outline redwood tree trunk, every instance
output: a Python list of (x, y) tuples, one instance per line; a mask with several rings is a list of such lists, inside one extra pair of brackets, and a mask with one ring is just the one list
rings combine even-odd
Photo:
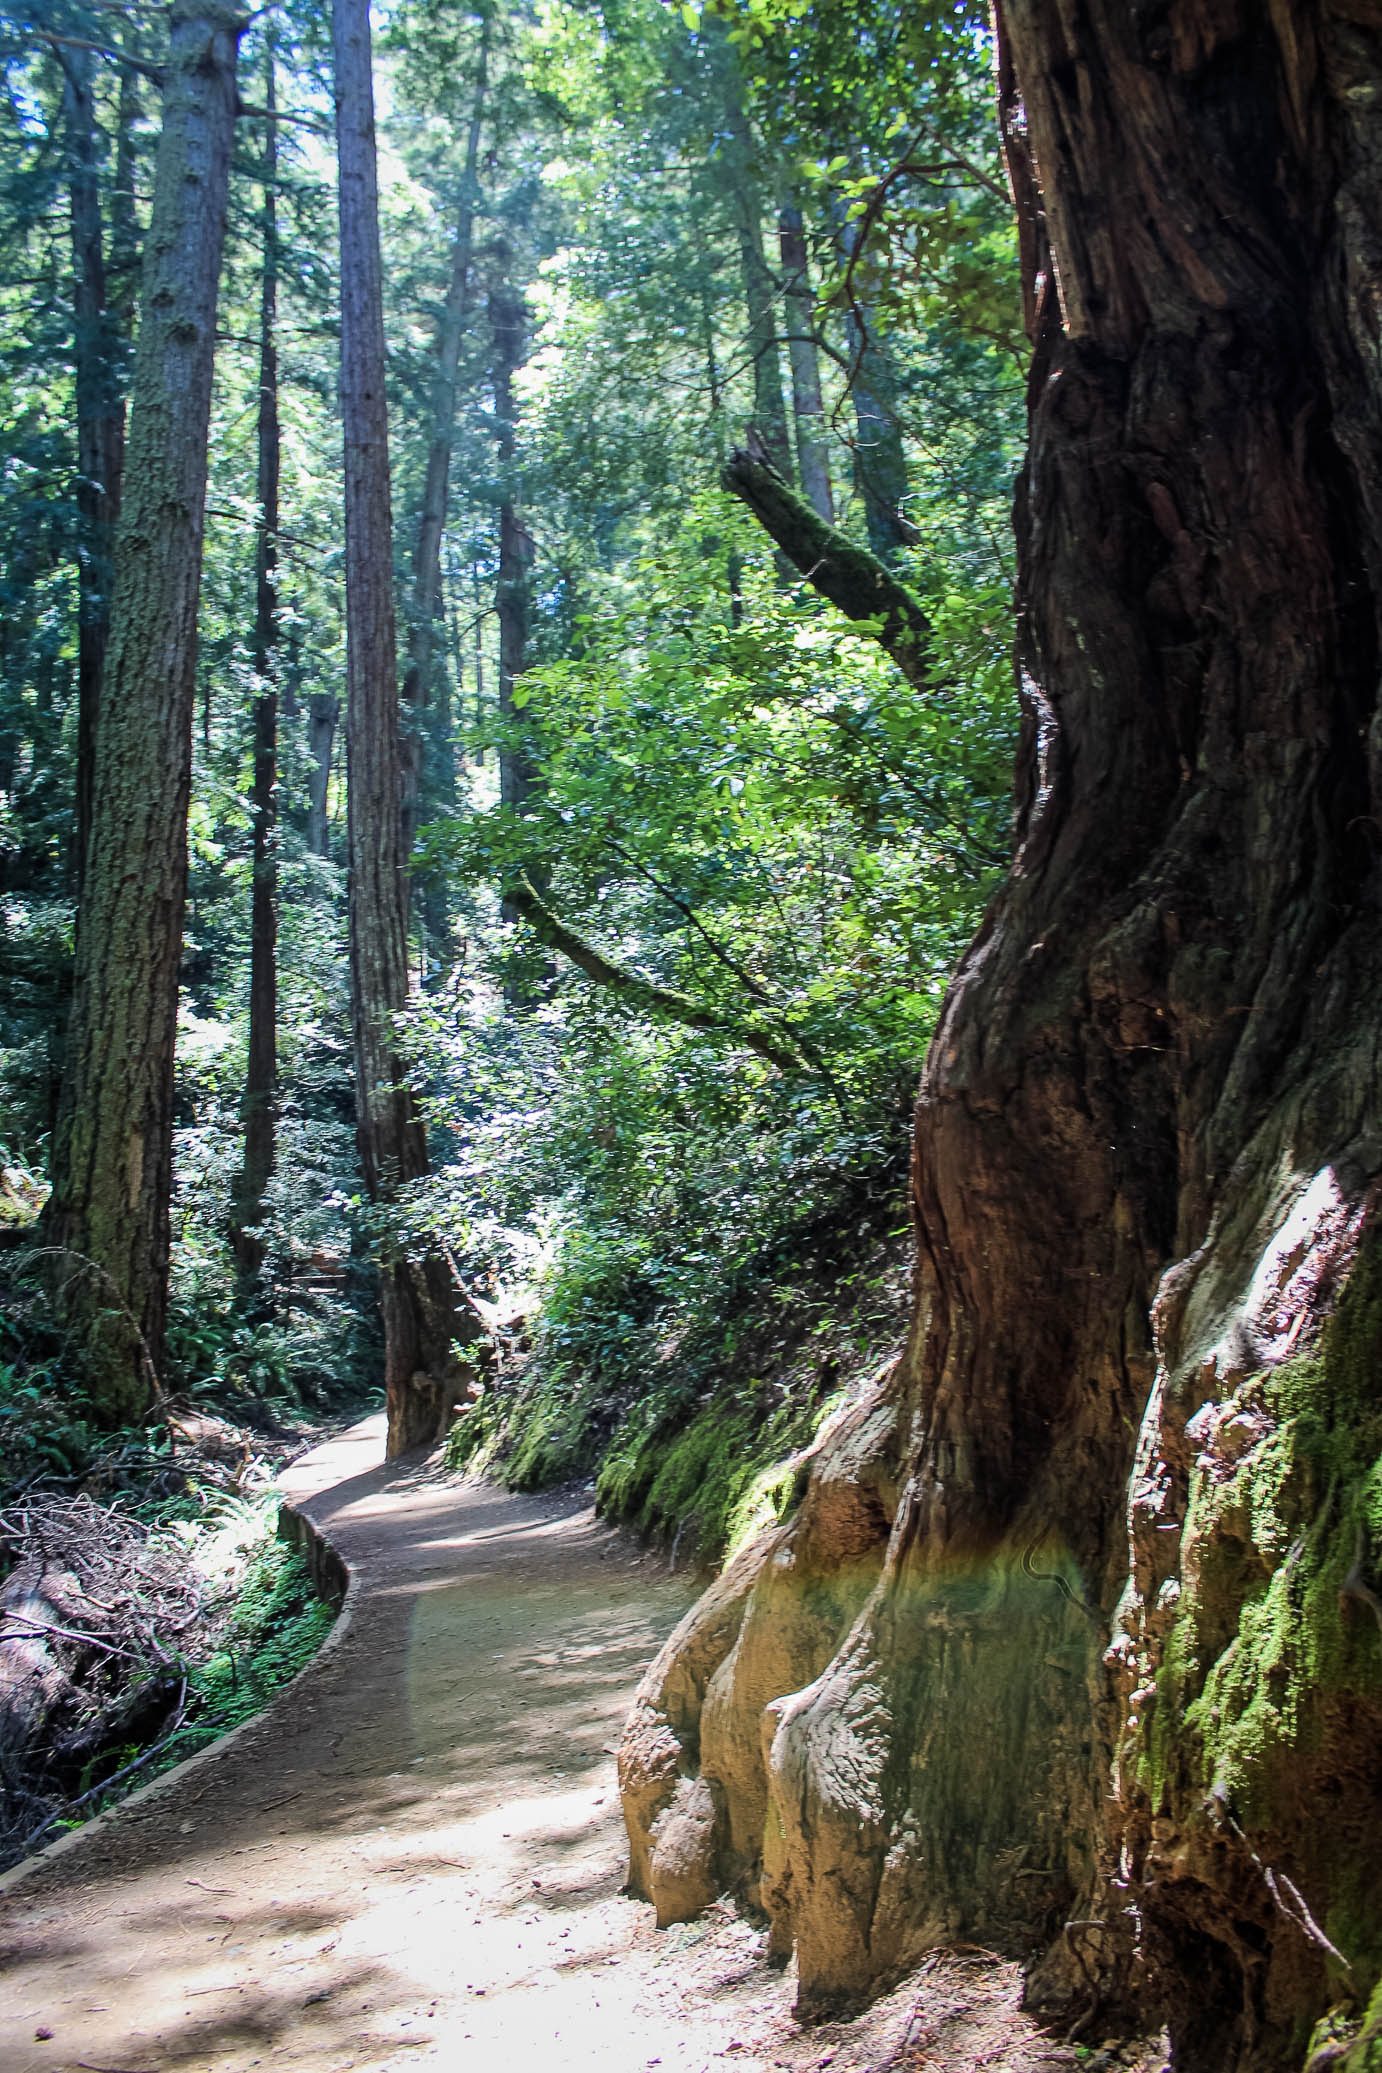
[(308, 740), (311, 762), (308, 781), (309, 793), (308, 844), (312, 853), (324, 858), (330, 855), (329, 793), (337, 725), (339, 717), (339, 701), (332, 693), (314, 690), (310, 695), (308, 717)]
[(1382, 1969), (1372, 1891), (1382, 1812), (1382, 1673), (1377, 1646), (1376, 1387), (1382, 1279), (1371, 1221), (1381, 1157), (1378, 665), (1382, 595), (1382, 382), (1373, 305), (1382, 210), (1382, 21), (1371, 7), (1194, 0), (1139, 10), (1116, 0), (1004, 0), (1000, 88), (1034, 340), (1029, 450), (1018, 493), (1020, 749), (1015, 860), (952, 986), (925, 1071), (917, 1120), (918, 1313), (892, 1384), (825, 1446), (800, 1515), (722, 1585), (649, 1675), (622, 1761), (637, 1883), (669, 1896), (656, 1818), (709, 1783), (714, 1872), (762, 1899), (813, 2010), (843, 2003), (932, 1945), (967, 1938), (1045, 1954), (1030, 1980), (1033, 2000), (1108, 2025), (1110, 2005), (1171, 2026), (1177, 2073), (1296, 2067), (1344, 1957), (1364, 2001)]
[[(915, 537), (905, 515), (908, 481), (906, 456), (893, 393), (894, 383), (886, 355), (875, 337), (867, 307), (853, 300), (846, 315), (846, 337), (850, 361), (850, 396), (855, 415), (854, 485), (863, 506), (870, 548), (881, 560), (890, 560)], [(842, 207), (835, 208), (841, 249), (848, 259), (860, 230), (845, 218)]]
[(276, 210), (277, 138), (273, 42), (266, 55), (265, 104), (268, 114), (262, 176), (264, 197), (257, 467), (256, 612), (254, 646), (253, 765), (251, 804), (253, 830), (248, 1051), (242, 1117), (244, 1132), (243, 1164), (235, 1186), (233, 1240), (244, 1296), (263, 1302), (258, 1285), (264, 1258), (263, 1242), (256, 1234), (275, 1161), (277, 1114), (277, 820), (278, 644), (277, 538), (279, 523), (280, 438), (276, 333), (278, 262)]
[[(385, 1205), (428, 1170), (425, 1134), (391, 1021), (406, 1006), (408, 885), (402, 837), (396, 633), (392, 583), (392, 536), (381, 271), (368, 0), (335, 0), (333, 15), (341, 234), (341, 373), (346, 531), (348, 827), (352, 1009), (359, 1146), (370, 1201)], [(416, 1260), (391, 1249), (381, 1261), (389, 1456), (435, 1440), (444, 1427), (456, 1380), (452, 1359), (453, 1301), (447, 1268), (433, 1253)]]
[(48, 1226), (75, 1318), (87, 1342), (89, 1384), (104, 1415), (137, 1417), (155, 1392), (166, 1319), (172, 1146), (172, 1079), (187, 856), (186, 839), (208, 431), (218, 283), (236, 102), (235, 59), (242, 18), (216, 0), (197, 0), (172, 16), (152, 216), (146, 253), (120, 525), (115, 552), (115, 599), (94, 759), (91, 810), (67, 1066)]
[[(499, 558), (496, 597), (498, 628), (498, 701), (500, 717), (509, 722), (515, 717), (514, 688), (526, 665), (529, 573), (533, 556), (532, 542), (521, 512), (521, 493), (517, 473), (517, 404), (512, 381), (527, 357), (527, 311), (522, 295), (509, 282), (502, 282), (490, 293), (489, 312), (493, 341), (493, 383), (501, 494), (499, 513)], [(530, 794), (537, 776), (529, 753), (517, 745), (500, 750), (501, 796), (504, 804), (519, 810)]]

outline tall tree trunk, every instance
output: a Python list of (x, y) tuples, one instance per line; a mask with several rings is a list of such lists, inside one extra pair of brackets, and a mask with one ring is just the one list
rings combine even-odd
[[(387, 1206), (405, 1185), (427, 1173), (426, 1137), (392, 1027), (408, 1000), (408, 884), (402, 837), (396, 633), (392, 585), (392, 537), (381, 269), (368, 0), (334, 0), (333, 33), (340, 197), (342, 406), (346, 521), (348, 830), (352, 1007), (359, 1147), (370, 1201)], [(443, 1429), (454, 1391), (452, 1290), (446, 1264), (432, 1253), (417, 1261), (394, 1248), (380, 1261), (389, 1456), (435, 1440)]]
[(767, 260), (763, 229), (763, 197), (758, 145), (745, 108), (740, 60), (723, 25), (707, 20), (708, 45), (717, 71), (724, 112), (725, 146), (723, 157), (730, 205), (738, 239), (747, 323), (746, 336), (754, 392), (754, 428), (771, 462), (786, 480), (793, 480), (792, 455), (784, 400), (777, 319), (778, 285)]
[[(1120, 2010), (1171, 2027), (1177, 2073), (1299, 2068), (1312, 2021), (1338, 1994), (1338, 1946), (1361, 2004), (1380, 1974), (1373, 1886), (1382, 1797), (1376, 1510), (1382, 1092), (1378, 1071), (1382, 389), (1371, 304), (1381, 200), (1382, 29), (1373, 10), (1306, 0), (1285, 7), (1006, 0), (999, 84), (1034, 340), (1028, 456), (1018, 493), (1020, 747), (1015, 861), (949, 993), (921, 1086), (914, 1169), (919, 1248), (917, 1319), (897, 1373), (825, 1446), (799, 1515), (723, 1585), (646, 1680), (623, 1761), (639, 1882), (666, 1891), (652, 1820), (700, 1765), (720, 1810), (710, 1863), (766, 1905), (779, 1951), (795, 1943), (806, 2007), (843, 2003), (936, 1943), (969, 1937), (1045, 1954), (1028, 1983), (1033, 2001), (1108, 2024)], [(1356, 2046), (1328, 2064), (1362, 2073), (1377, 2045)]]
[(234, 1190), (232, 1241), (239, 1269), (242, 1296), (261, 1305), (260, 1279), (265, 1249), (254, 1229), (262, 1219), (265, 1193), (275, 1165), (278, 1085), (277, 1060), (277, 761), (279, 644), (277, 558), (279, 515), (280, 441), (276, 334), (278, 265), (276, 206), (277, 158), (274, 43), (269, 37), (265, 60), (266, 137), (262, 171), (263, 205), (257, 477), (256, 610), (254, 643), (253, 766), (251, 801), (253, 836), (248, 1053), (241, 1117), (244, 1131), (243, 1163)]
[(814, 308), (802, 214), (794, 205), (784, 205), (779, 212), (779, 242), (784, 278), (784, 303), (791, 374), (799, 476), (803, 492), (818, 514), (829, 525), (834, 519), (818, 355), (814, 340)]
[[(726, 457), (726, 435), (723, 386), (716, 347), (714, 317), (710, 291), (709, 260), (702, 235), (699, 197), (692, 188), (692, 218), (695, 231), (698, 265), (698, 290), (707, 385), (717, 463), (722, 470)], [(732, 627), (739, 627), (743, 619), (742, 558), (736, 543), (731, 541), (726, 554), (726, 575)], [(707, 542), (707, 551), (713, 551), (714, 544)]]
[[(532, 541), (521, 514), (520, 487), (516, 473), (517, 405), (512, 379), (527, 358), (527, 308), (521, 293), (505, 280), (492, 290), (488, 304), (493, 343), (493, 382), (498, 453), (502, 486), (499, 513), (499, 560), (496, 599), (499, 638), (498, 669), (498, 703), (501, 720), (512, 721), (515, 715), (514, 688), (526, 665), (529, 575), (533, 557)], [(519, 811), (532, 792), (537, 773), (528, 752), (520, 747), (505, 747), (499, 757), (502, 802)]]
[[(486, 110), (491, 17), (487, 11), (482, 19), (450, 280), (438, 336), (438, 362), (432, 400), (432, 429), (414, 559), (403, 696), (405, 715), (403, 833), (405, 856), (411, 856), (426, 788), (429, 734), (444, 741), (450, 762), (449, 725), (439, 711), (428, 726), (434, 689), (437, 619), (443, 608), (441, 546), (446, 522), (450, 468), (455, 432), (456, 394), (460, 352), (468, 318), (480, 141)], [(449, 929), (445, 877), (436, 868), (426, 872), (419, 898), (423, 967), (431, 984), (442, 981), (449, 959)], [(442, 781), (449, 796), (454, 796), (454, 783)]]
[(69, 191), (74, 270), (75, 359), (80, 537), (78, 627), (78, 716), (73, 861), (79, 902), (86, 845), (90, 834), (95, 732), (110, 624), (115, 526), (118, 518), (124, 442), (124, 410), (116, 331), (107, 302), (94, 101), (94, 59), (89, 51), (62, 52), (64, 79), (63, 106), (69, 165)]
[(468, 314), (480, 139), (486, 110), (491, 19), (483, 15), (449, 286), (438, 335), (438, 360), (432, 398), (432, 429), (414, 559), (403, 697), (408, 726), (405, 759), (404, 832), (405, 854), (409, 854), (416, 834), (423, 781), (425, 714), (430, 695), (437, 619), (442, 599), (441, 545), (446, 522), (450, 468), (454, 438), (458, 365)]
[(172, 18), (151, 226), (146, 254), (120, 523), (115, 554), (115, 599), (98, 728), (67, 1069), (47, 1229), (62, 1266), (70, 1308), (86, 1339), (89, 1386), (104, 1415), (138, 1417), (154, 1393), (163, 1348), (170, 1235), (173, 1064), (186, 872), (197, 622), (217, 293), (236, 102), (235, 61), (241, 18), (218, 0), (197, 0)]
[(776, 313), (778, 288), (766, 257), (759, 192), (748, 160), (749, 141), (745, 122), (739, 157), (733, 171), (733, 197), (739, 241), (747, 320), (747, 343), (751, 364), (754, 399), (754, 427), (771, 462), (789, 482), (794, 477), (784, 398)]

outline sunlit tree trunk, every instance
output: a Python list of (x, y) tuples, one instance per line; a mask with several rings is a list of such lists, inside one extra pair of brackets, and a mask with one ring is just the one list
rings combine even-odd
[[(491, 22), (487, 13), (482, 22), (448, 293), (439, 328), (437, 369), (432, 398), (432, 428), (414, 558), (403, 697), (408, 729), (404, 742), (404, 855), (412, 853), (425, 786), (428, 711), (433, 695), (437, 619), (442, 606), (441, 544), (446, 523), (449, 480), (455, 425), (458, 366), (469, 310), (480, 140), (485, 116)], [(423, 891), (424, 931), (430, 956), (444, 957), (444, 891), (432, 872)]]
[(315, 689), (310, 695), (308, 708), (309, 790), (308, 847), (313, 854), (325, 858), (330, 855), (330, 784), (339, 712), (339, 700), (330, 692)]
[[(348, 829), (352, 1010), (359, 1148), (369, 1197), (384, 1206), (427, 1171), (427, 1141), (392, 1024), (408, 998), (408, 883), (402, 837), (402, 801), (381, 265), (368, 0), (336, 0), (333, 16), (341, 239), (341, 380), (346, 528)], [(414, 1260), (387, 1243), (380, 1267), (390, 1457), (436, 1439), (445, 1425), (455, 1379), (452, 1364), (453, 1297), (446, 1265), (434, 1252)]]
[[(498, 700), (500, 717), (509, 722), (515, 718), (514, 687), (526, 667), (529, 577), (533, 554), (532, 541), (523, 519), (517, 467), (517, 401), (512, 380), (527, 357), (527, 309), (521, 293), (505, 280), (492, 290), (488, 304), (493, 344), (492, 376), (501, 492), (499, 511), (499, 561), (496, 603), (499, 637)], [(532, 792), (536, 774), (530, 755), (520, 746), (504, 747), (500, 755), (501, 796), (505, 804), (519, 811)]]
[(818, 354), (814, 340), (814, 309), (802, 213), (796, 206), (784, 204), (779, 213), (779, 243), (784, 279), (784, 305), (791, 375), (799, 477), (802, 490), (819, 516), (829, 524), (834, 520)]
[(145, 259), (120, 523), (115, 553), (115, 596), (98, 727), (67, 1068), (48, 1223), (72, 1316), (86, 1343), (89, 1387), (106, 1417), (133, 1417), (146, 1409), (156, 1389), (166, 1322), (172, 1166), (172, 1086), (186, 869), (197, 622), (217, 294), (236, 103), (235, 64), (241, 17), (215, 0), (200, 0), (172, 17), (152, 215)]
[(277, 330), (278, 237), (276, 208), (277, 158), (274, 51), (270, 38), (265, 63), (266, 140), (262, 170), (263, 205), (257, 477), (256, 612), (254, 642), (253, 765), (251, 808), (253, 827), (248, 1054), (242, 1113), (244, 1136), (243, 1161), (234, 1192), (233, 1239), (244, 1295), (257, 1302), (265, 1249), (255, 1229), (262, 1219), (265, 1191), (274, 1168), (277, 1115), (277, 907), (277, 764), (279, 639), (277, 560), (280, 463)]

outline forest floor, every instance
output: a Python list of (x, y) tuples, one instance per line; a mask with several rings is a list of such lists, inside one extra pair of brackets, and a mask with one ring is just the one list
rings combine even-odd
[(911, 2068), (1018, 2073), (1082, 2065), (1155, 2066), (1158, 2057), (1075, 2053), (1021, 2015), (1017, 1969), (970, 1948), (940, 1954), (858, 2021), (803, 2031), (791, 2020), (792, 1978), (765, 1963), (762, 1934), (728, 1909), (660, 1934), (648, 1909), (621, 1894), (626, 1858), (612, 1755), (639, 1672), (690, 1599), (688, 1582), (595, 1518), (586, 1492), (524, 1497), (444, 1475), (436, 1461), (379, 1467), (383, 1419), (371, 1419), (302, 1458), (282, 1478), (285, 1491), (342, 1554), (354, 1577), (347, 1609), (321, 1654), (264, 1714), (0, 1884), (0, 2060), (8, 2073), (246, 2073), (259, 2066), (305, 2073), (394, 2073), (431, 2064), (493, 2073), (614, 2073)]

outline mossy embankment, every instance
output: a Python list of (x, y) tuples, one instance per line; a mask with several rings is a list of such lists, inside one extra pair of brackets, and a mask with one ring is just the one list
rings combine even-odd
[(512, 1489), (533, 1489), (581, 1478), (593, 1480), (599, 1511), (666, 1548), (673, 1561), (710, 1569), (755, 1528), (785, 1515), (800, 1494), (796, 1458), (834, 1407), (901, 1350), (910, 1308), (912, 1244), (895, 1200), (884, 1200), (814, 1225), (791, 1247), (776, 1247), (750, 1262), (716, 1303), (710, 1288), (699, 1305), (621, 1307), (607, 1300), (596, 1329), (588, 1318), (581, 1333), (539, 1321), (531, 1354), (518, 1371), (491, 1383), (453, 1429), (448, 1450), (452, 1466), (483, 1468)]
[[(1363, 1243), (1335, 1310), (1311, 1348), (1243, 1379), (1226, 1402), (1203, 1405), (1185, 1427), (1187, 1494), (1177, 1573), (1163, 1586), (1154, 1616), (1163, 1631), (1154, 1685), (1133, 1694), (1121, 1757), (1141, 1813), (1143, 1872), (1156, 1931), (1173, 1942), (1191, 1935), (1231, 1951), (1245, 2001), (1243, 2024), (1279, 2033), (1286, 2013), (1294, 2024), (1293, 2062), (1363, 2073), (1382, 2067), (1382, 2002), (1363, 2013), (1382, 1975), (1382, 1913), (1375, 1893), (1382, 1812), (1382, 1240), (1376, 1230)], [(1311, 2025), (1323, 2004), (1333, 2005), (1311, 2039)]]

